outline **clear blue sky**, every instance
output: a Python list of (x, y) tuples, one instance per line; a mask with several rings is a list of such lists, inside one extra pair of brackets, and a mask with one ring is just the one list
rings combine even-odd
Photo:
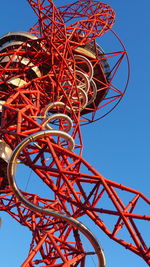
[[(116, 23), (114, 29), (123, 41), (128, 51), (131, 65), (131, 77), (127, 92), (120, 104), (112, 113), (100, 121), (83, 128), (83, 132), (85, 149), (85, 158), (101, 173), (108, 178), (143, 192), (149, 198), (150, 178), (150, 103), (150, 88), (149, 84), (150, 76), (150, 27), (150, 22), (149, 18), (150, 4), (150, 0), (141, 1), (131, 0), (122, 1), (118, 0), (104, 1), (104, 2), (111, 5), (117, 13)], [(20, 267), (28, 251), (30, 237), (30, 233), (7, 215), (3, 214), (3, 222), (0, 231), (1, 240), (0, 243), (0, 266), (10, 267)], [(0, 31), (0, 36), (9, 31), (20, 30), (26, 31), (35, 23), (35, 17), (26, 0), (6, 0), (1, 2)], [(129, 266), (144, 267), (148, 266), (139, 257), (131, 253), (112, 241), (99, 230), (96, 233), (104, 250), (107, 262), (107, 267), (124, 267)], [(148, 229), (143, 225), (142, 231), (145, 235), (150, 236)], [(65, 1), (57, 0), (56, 4), (62, 5)]]

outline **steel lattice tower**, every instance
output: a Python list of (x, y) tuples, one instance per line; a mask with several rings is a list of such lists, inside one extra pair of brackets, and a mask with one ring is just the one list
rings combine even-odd
[[(124, 88), (117, 87), (115, 83), (116, 76), (124, 61), (128, 62), (127, 53), (120, 40), (111, 28), (115, 21), (115, 13), (110, 6), (98, 1), (83, 0), (57, 8), (52, 0), (27, 0), (39, 19), (29, 32), (10, 32), (0, 38), (0, 162), (1, 166), (0, 173), (0, 204), (1, 210), (6, 212), (21, 224), (28, 227), (32, 233), (32, 239), (28, 255), (21, 267), (46, 266), (85, 266), (87, 254), (93, 253), (85, 250), (82, 236), (89, 240), (97, 256), (99, 266), (105, 267), (105, 258), (102, 250), (95, 237), (85, 224), (81, 223), (84, 216), (92, 221), (112, 239), (144, 259), (150, 266), (150, 251), (138, 226), (139, 221), (150, 221), (150, 216), (138, 212), (141, 201), (149, 208), (150, 200), (140, 192), (105, 178), (83, 159), (83, 143), (81, 131), (81, 125), (91, 123), (105, 116), (118, 104), (125, 92), (128, 82), (128, 76)], [(19, 174), (32, 171), (37, 182), (41, 181), (41, 193), (43, 184), (48, 191), (44, 197), (39, 194), (24, 188)], [(121, 48), (118, 52), (105, 53), (97, 41), (109, 31), (120, 41)], [(115, 216), (116, 221), (110, 225), (100, 217), (105, 214), (111, 216)], [(120, 233), (124, 229), (130, 234), (130, 241), (123, 239)], [(125, 205), (121, 193), (128, 196), (129, 202)], [(108, 200), (112, 207), (105, 208), (104, 204)], [(113, 59), (113, 64), (109, 62)]]

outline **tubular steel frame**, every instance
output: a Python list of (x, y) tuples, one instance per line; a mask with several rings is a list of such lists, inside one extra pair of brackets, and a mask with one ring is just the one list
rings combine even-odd
[[(140, 213), (141, 203), (149, 208), (150, 200), (141, 193), (135, 190), (107, 179), (95, 170), (82, 156), (83, 144), (80, 125), (92, 122), (100, 118), (95, 117), (97, 112), (110, 105), (110, 111), (115, 107), (122, 97), (127, 86), (128, 80), (123, 89), (117, 88), (113, 82), (122, 62), (127, 55), (125, 48), (118, 52), (105, 54), (97, 44), (96, 39), (112, 29), (115, 19), (115, 14), (111, 7), (98, 1), (83, 0), (57, 8), (51, 0), (27, 0), (37, 15), (39, 21), (30, 29), (30, 33), (20, 32), (13, 32), (0, 37), (0, 111), (1, 115), (0, 140), (0, 160), (1, 165), (0, 176), (0, 210), (5, 211), (21, 224), (27, 226), (32, 232), (33, 236), (28, 255), (21, 267), (44, 266), (86, 266), (86, 256), (92, 252), (85, 251), (80, 232), (90, 241), (98, 257), (99, 267), (105, 267), (105, 260), (102, 250), (94, 236), (78, 219), (84, 215), (90, 219), (112, 239), (141, 257), (150, 265), (150, 251), (148, 245), (139, 229), (139, 222), (150, 220), (150, 216)], [(51, 191), (52, 199), (43, 198), (36, 194), (24, 192), (17, 184), (17, 169), (19, 165), (31, 169), (35, 174)], [(110, 57), (118, 57), (116, 63), (111, 67), (108, 63)], [(105, 220), (105, 214), (116, 218), (115, 223)], [(122, 230), (126, 231), (130, 238), (122, 239)], [(130, 200), (125, 205), (122, 194)], [(109, 204), (108, 209), (104, 208), (107, 200)]]

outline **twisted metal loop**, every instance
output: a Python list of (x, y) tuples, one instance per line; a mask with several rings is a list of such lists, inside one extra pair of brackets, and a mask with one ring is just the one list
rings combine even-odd
[(60, 218), (68, 223), (74, 227), (75, 227), (80, 230), (90, 242), (92, 245), (96, 253), (97, 254), (99, 267), (105, 267), (105, 259), (104, 254), (97, 240), (91, 231), (83, 224), (76, 219), (64, 213), (56, 211), (57, 210), (42, 207), (32, 203), (25, 197), (18, 187), (15, 180), (16, 167), (17, 165), (20, 152), (25, 148), (25, 146), (31, 142), (36, 142), (38, 138), (46, 136), (51, 136), (52, 132), (53, 132), (54, 135), (56, 133), (53, 131), (50, 131), (46, 130), (48, 131), (43, 131), (36, 133), (35, 133), (30, 136), (26, 138), (20, 143), (18, 145), (13, 152), (9, 161), (7, 169), (7, 172), (9, 183), (14, 193), (19, 200), (26, 206), (31, 210), (37, 213), (39, 213), (43, 215), (53, 216), (56, 218)]

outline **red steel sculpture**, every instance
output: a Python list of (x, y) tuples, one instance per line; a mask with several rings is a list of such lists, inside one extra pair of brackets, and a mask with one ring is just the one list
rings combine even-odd
[[(81, 125), (93, 122), (108, 114), (120, 101), (127, 87), (128, 77), (125, 86), (116, 86), (116, 77), (124, 61), (129, 62), (126, 51), (120, 40), (111, 28), (115, 20), (115, 13), (110, 6), (98, 1), (82, 0), (57, 8), (52, 0), (27, 0), (38, 17), (37, 23), (27, 32), (16, 31), (8, 33), (0, 38), (0, 166), (0, 210), (8, 213), (21, 224), (28, 227), (32, 232), (32, 239), (28, 255), (21, 266), (25, 267), (38, 266), (85, 266), (88, 255), (95, 253), (99, 267), (105, 267), (105, 258), (103, 252), (94, 235), (80, 220), (86, 216), (86, 220), (93, 221), (97, 227), (104, 231), (110, 238), (141, 257), (150, 265), (150, 250), (139, 228), (139, 222), (150, 221), (150, 216), (141, 213), (141, 203), (149, 209), (150, 200), (140, 192), (105, 178), (92, 167), (82, 156), (83, 148)], [(107, 53), (96, 43), (109, 33), (112, 33), (119, 42), (122, 48), (118, 51)], [(91, 252), (84, 248), (84, 238), (86, 238), (93, 248)], [(25, 185), (24, 179), (25, 173), (29, 173), (29, 178), (32, 186)], [(38, 194), (36, 185), (41, 182)], [(126, 233), (122, 239), (122, 232)], [(129, 200), (124, 202), (124, 197)], [(105, 220), (105, 216), (111, 218)], [(116, 220), (111, 220), (112, 216)]]

